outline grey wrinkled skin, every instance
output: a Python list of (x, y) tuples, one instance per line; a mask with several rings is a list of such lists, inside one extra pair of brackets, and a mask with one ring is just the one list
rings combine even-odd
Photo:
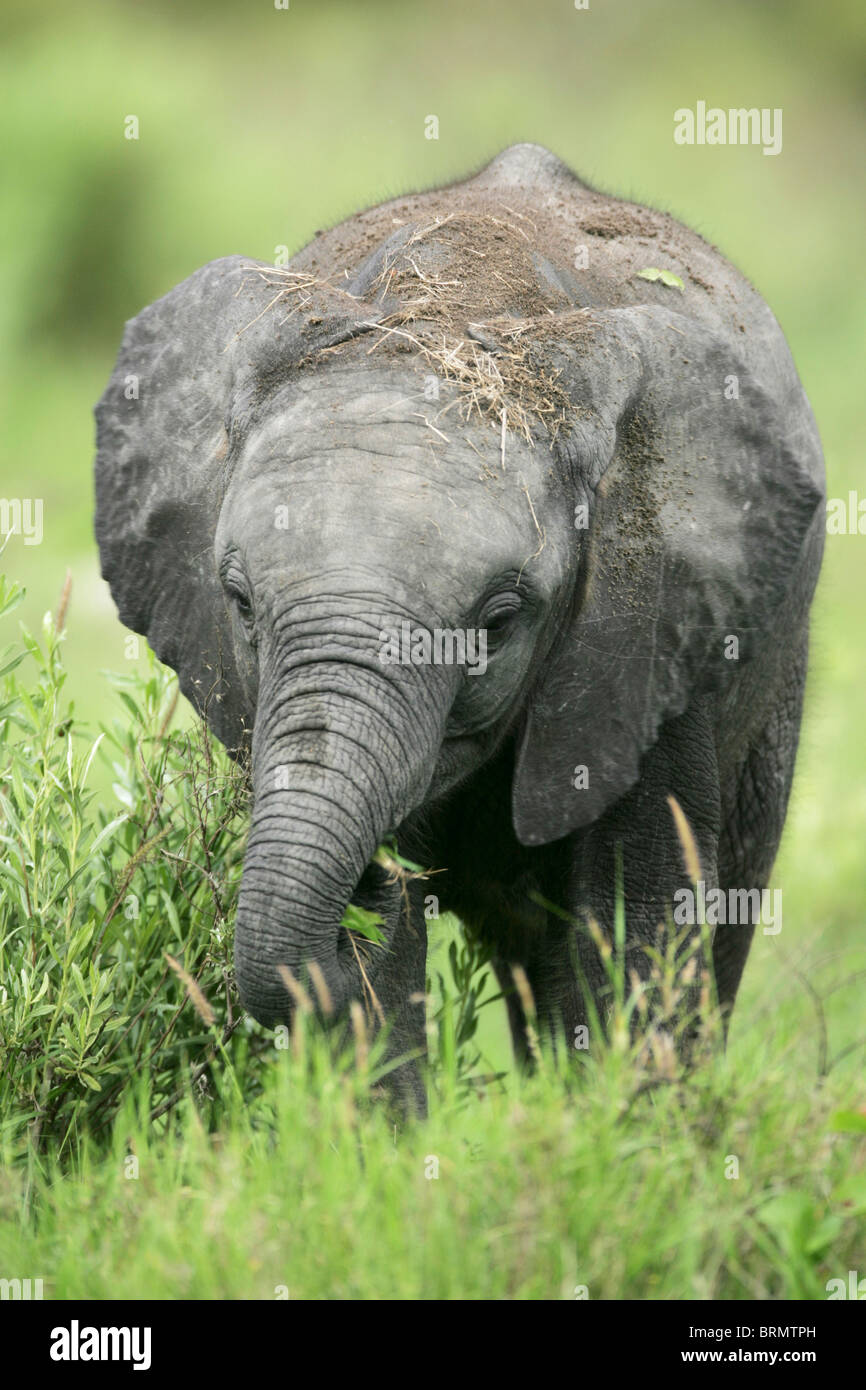
[[(817, 428), (779, 326), (759, 295), (716, 251), (669, 217), (591, 191), (545, 149), (519, 144), (467, 182), (381, 204), (314, 238), (284, 273), (236, 255), (207, 265), (128, 323), (116, 368), (97, 410), (96, 529), (103, 568), (123, 622), (147, 637), (229, 750), (252, 749), (253, 812), (236, 927), (236, 977), (244, 1007), (268, 1026), (290, 1019), (291, 1003), (277, 966), (308, 980), (306, 965), (317, 961), (339, 1018), (365, 991), (352, 941), (339, 923), (349, 901), (383, 912), (387, 948), (370, 948), (366, 974), (391, 1023), (391, 1056), (424, 1051), (425, 891), (489, 942), (506, 989), (517, 1052), (525, 1051), (525, 1025), (509, 968), (523, 965), (543, 1024), (567, 1043), (588, 1016), (578, 974), (598, 993), (604, 978), (584, 933), (560, 914), (612, 924), (617, 855), (622, 848), (629, 967), (646, 976), (646, 952), (678, 889), (689, 885), (667, 798), (674, 795), (691, 824), (707, 886), (746, 889), (767, 886), (783, 825), (794, 764), (806, 668), (808, 612), (822, 557), (824, 479)], [(488, 668), (381, 663), (381, 633), (406, 621), (415, 629), (487, 629)], [(476, 409), (435, 352), (436, 334), (449, 350), (498, 364), (510, 384), (503, 434), (500, 399), (483, 393)], [(372, 854), (395, 831), (403, 854), (444, 872), (412, 892), (411, 921)], [(712, 951), (722, 1005), (732, 1008), (754, 928), (718, 926)], [(413, 1061), (396, 1070), (392, 1084), (402, 1103), (424, 1109), (420, 1069)], [(638, 277), (647, 266), (674, 270), (683, 289)], [(529, 378), (506, 376), (521, 351)]]

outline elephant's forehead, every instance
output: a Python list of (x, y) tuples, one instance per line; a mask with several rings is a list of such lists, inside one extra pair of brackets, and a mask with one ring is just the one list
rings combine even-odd
[(247, 524), (270, 523), (279, 508), (279, 528), (294, 547), (345, 546), (350, 537), (353, 554), (376, 553), (414, 541), (441, 565), (479, 566), (520, 563), (520, 556), (536, 551), (541, 522), (555, 488), (551, 454), (542, 446), (531, 446), (514, 434), (482, 425), (467, 424), (455, 409), (438, 414), (418, 393), (418, 379), (403, 384), (356, 383), (351, 393), (308, 392), (271, 410), (250, 432), (230, 486), (230, 513)]
[(402, 474), (426, 481), (446, 478), (454, 486), (473, 483), (483, 471), (493, 469), (493, 478), (506, 488), (515, 481), (513, 464), (534, 471), (534, 452), (521, 437), (507, 430), (504, 445), (499, 425), (472, 419), (467, 402), (449, 390), (448, 394), (429, 402), (425, 399), (423, 378), (409, 373), (395, 381), (392, 374), (331, 374), (323, 381), (315, 375), (292, 393), (283, 392), (258, 416), (247, 437), (242, 459), (248, 475), (266, 472), (271, 463), (300, 472), (305, 462), (320, 468), (326, 463), (350, 475), (354, 469), (364, 481), (391, 480)]

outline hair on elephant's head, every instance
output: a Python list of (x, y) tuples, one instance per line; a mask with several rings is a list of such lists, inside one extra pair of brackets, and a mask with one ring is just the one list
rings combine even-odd
[[(513, 826), (522, 845), (543, 845), (593, 821), (632, 785), (662, 723), (731, 675), (731, 637), (741, 662), (771, 628), (821, 496), (817, 436), (780, 331), (760, 300), (711, 248), (677, 229), (701, 280), (680, 292), (636, 277), (645, 253), (627, 222), (639, 213), (590, 192), (545, 151), (516, 146), (470, 182), (376, 208), (319, 237), (284, 270), (235, 256), (208, 264), (128, 324), (114, 375), (98, 407), (97, 532), (103, 566), (124, 623), (144, 634), (229, 749), (251, 748), (254, 802), (236, 929), (237, 979), (245, 1007), (267, 1024), (287, 1017), (290, 1002), (277, 967), (300, 974), (315, 960), (337, 1011), (362, 989), (358, 963), (340, 920), (348, 903), (385, 891), (370, 861), (378, 844), (412, 812), (472, 775), (508, 740), (514, 740)], [(600, 206), (624, 209), (622, 236), (599, 231)], [(574, 239), (592, 241), (591, 270), (572, 270)], [(467, 660), (435, 659), (437, 634), (459, 654)], [(580, 796), (571, 785), (579, 764), (589, 775)]]

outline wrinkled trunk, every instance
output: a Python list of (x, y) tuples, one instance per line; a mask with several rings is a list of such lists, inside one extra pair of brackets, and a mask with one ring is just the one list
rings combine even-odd
[[(235, 958), (237, 983), (244, 1008), (268, 1027), (290, 1019), (292, 1000), (279, 967), (286, 966), (317, 1000), (306, 968), (315, 961), (321, 971), (335, 1015), (363, 993), (364, 983), (353, 942), (339, 923), (349, 901), (379, 908), (387, 895), (399, 912), (399, 890), (384, 888), (385, 872), (369, 865), (376, 848), (422, 798), (432, 771), (446, 713), (446, 701), (441, 699), (441, 716), (428, 708), (432, 690), (415, 691), (414, 709), (410, 692), (373, 671), (323, 663), (321, 671), (309, 667), (302, 684), (271, 678), (260, 692), (253, 744), (253, 809), (236, 925)], [(395, 913), (386, 914), (386, 945), (366, 948), (365, 972), (373, 989), (395, 924)]]

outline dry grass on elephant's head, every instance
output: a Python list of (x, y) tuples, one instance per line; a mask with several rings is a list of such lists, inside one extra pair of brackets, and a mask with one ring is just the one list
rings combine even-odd
[[(431, 421), (437, 429), (455, 407), (463, 420), (475, 418), (518, 433), (531, 445), (539, 432), (552, 443), (580, 412), (561, 381), (561, 369), (555, 361), (555, 346), (567, 325), (569, 338), (592, 336), (594, 318), (590, 310), (575, 310), (562, 291), (540, 269), (532, 247), (531, 218), (509, 206), (500, 215), (466, 209), (427, 223), (385, 250), (380, 270), (361, 298), (347, 294), (346, 281), (285, 267), (264, 267), (258, 271), (276, 291), (269, 306), (285, 305), (291, 313), (313, 311), (311, 322), (320, 322), (322, 293), (333, 307), (336, 295), (352, 301), (351, 310), (363, 322), (365, 306), (370, 306), (366, 326), (377, 333), (367, 354), (414, 361), (425, 374), (432, 372), (455, 388)], [(348, 341), (321, 348), (320, 355), (341, 354), (353, 349)]]

